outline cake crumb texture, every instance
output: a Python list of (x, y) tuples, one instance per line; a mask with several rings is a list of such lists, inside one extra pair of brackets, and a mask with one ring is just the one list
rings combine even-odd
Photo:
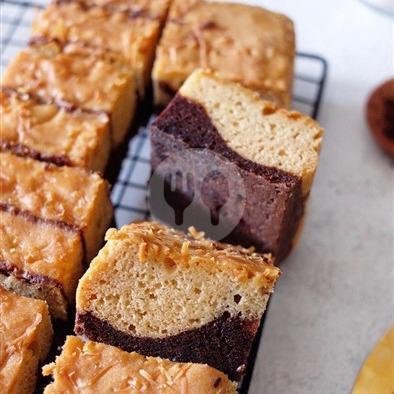
[(77, 291), (77, 313), (89, 312), (126, 334), (139, 337), (162, 338), (200, 327), (211, 322), (225, 314), (251, 321), (260, 319), (274, 285), (280, 274), (280, 270), (272, 265), (271, 255), (260, 255), (243, 248), (216, 243), (203, 239), (196, 239), (154, 222), (139, 222), (123, 227), (119, 230), (111, 229), (107, 232), (106, 238), (107, 242), (79, 283)]
[(299, 177), (302, 181), (304, 196), (309, 193), (318, 163), (323, 133), (322, 129), (317, 122), (309, 117), (298, 112), (282, 109), (270, 102), (262, 100), (256, 93), (235, 83), (223, 79), (216, 73), (205, 70), (196, 70), (186, 81), (180, 90), (179, 94), (201, 105), (205, 110), (216, 128), (228, 147), (246, 159), (264, 166), (278, 169)]

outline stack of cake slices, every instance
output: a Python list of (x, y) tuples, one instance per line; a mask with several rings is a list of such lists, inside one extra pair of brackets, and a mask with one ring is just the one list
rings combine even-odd
[[(2, 76), (0, 95), (1, 134), (0, 139), (0, 284), (2, 290), (0, 307), (7, 311), (0, 315), (1, 339), (0, 381), (10, 383), (5, 392), (33, 392), (37, 365), (43, 361), (51, 342), (49, 313), (52, 319), (67, 320), (75, 302), (75, 293), (78, 281), (103, 244), (105, 232), (113, 222), (113, 210), (109, 197), (109, 185), (101, 174), (106, 170), (112, 151), (124, 143), (135, 114), (138, 97), (143, 97), (148, 85), (155, 50), (168, 9), (168, 0), (119, 2), (118, 1), (61, 1), (53, 3), (37, 17), (29, 44), (10, 63)], [(18, 333), (26, 330), (26, 338)], [(24, 311), (31, 314), (24, 318)]]
[[(50, 319), (73, 320), (73, 304), (76, 308), (74, 335), (67, 337), (60, 355), (42, 371), (53, 378), (44, 393), (104, 392), (151, 393), (235, 393), (247, 367), (249, 354), (270, 295), (281, 272), (274, 264), (286, 258), (299, 234), (319, 155), (322, 130), (314, 120), (288, 109), (291, 100), (295, 46), (293, 23), (285, 16), (252, 6), (200, 0), (54, 0), (35, 20), (30, 44), (13, 59), (4, 73), (0, 90), (0, 382), (6, 393), (33, 393), (39, 364), (45, 361), (54, 334)], [(174, 185), (175, 206), (164, 208), (180, 210), (193, 203), (197, 210), (209, 206), (213, 221), (219, 222), (221, 215), (236, 222), (221, 244), (191, 227), (188, 234), (156, 222), (140, 222), (108, 230), (114, 219), (107, 181), (102, 177), (116, 150), (124, 144), (138, 108), (148, 102), (151, 79), (155, 105), (166, 108), (151, 125), (152, 169), (167, 184), (169, 179), (161, 164), (169, 159), (176, 169), (191, 149), (204, 152), (197, 160), (188, 160), (181, 170), (192, 175), (201, 198), (195, 201), (195, 194)], [(234, 168), (243, 190), (230, 190), (216, 174), (204, 185), (204, 178), (212, 169), (211, 157), (219, 158), (225, 169)], [(223, 203), (233, 191), (238, 196), (234, 205)]]

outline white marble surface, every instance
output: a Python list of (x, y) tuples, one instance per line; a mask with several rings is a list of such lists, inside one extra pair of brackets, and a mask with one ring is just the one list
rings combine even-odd
[(320, 120), (326, 131), (320, 166), (309, 204), (309, 212), (300, 245), (283, 265), (283, 274), (272, 300), (250, 390), (250, 394), (292, 394), (349, 393), (359, 368), (374, 343), (394, 321), (393, 216), (393, 164), (372, 142), (364, 118), (364, 104), (371, 89), (380, 82), (393, 75), (393, 20), (372, 11), (357, 0), (314, 1), (310, 0), (260, 0), (255, 3), (286, 13), (296, 22), (298, 49), (319, 53), (329, 61), (330, 69)]

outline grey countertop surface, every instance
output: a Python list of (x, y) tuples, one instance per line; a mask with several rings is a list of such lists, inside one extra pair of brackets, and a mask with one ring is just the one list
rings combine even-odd
[(349, 393), (362, 362), (380, 336), (394, 323), (393, 214), (393, 162), (379, 150), (371, 138), (365, 122), (364, 106), (370, 91), (379, 83), (394, 75), (393, 60), (393, 19), (376, 13), (358, 1), (336, 0), (315, 2), (304, 0), (268, 0), (253, 2), (287, 13), (296, 23), (299, 49), (320, 53), (330, 62), (329, 76), (319, 120), (326, 130), (320, 165), (309, 202), (307, 218), (299, 245), (282, 266), (283, 274), (274, 294), (266, 321), (250, 391), (251, 394), (290, 394)]

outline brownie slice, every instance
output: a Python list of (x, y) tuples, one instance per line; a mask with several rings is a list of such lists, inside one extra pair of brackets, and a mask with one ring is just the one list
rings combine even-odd
[(212, 242), (205, 239), (198, 233), (188, 236), (154, 222), (141, 222), (125, 226), (120, 230), (108, 230), (106, 237), (107, 242), (78, 284), (76, 303), (77, 314), (75, 332), (90, 339), (117, 346), (127, 351), (135, 351), (145, 355), (161, 357), (180, 362), (205, 363), (227, 374), (231, 380), (239, 380), (243, 374), (250, 349), (271, 292), (280, 274), (279, 269), (273, 266), (269, 255), (262, 256), (241, 248)]
[(56, 358), (56, 362), (43, 367), (43, 375), (53, 375), (54, 381), (45, 388), (44, 394), (72, 392), (82, 390), (87, 390), (92, 393), (123, 392), (127, 393), (138, 392), (170, 394), (170, 393), (207, 394), (213, 393), (232, 394), (236, 393), (235, 385), (222, 373), (204, 364), (179, 363), (159, 358), (147, 357), (137, 353), (128, 353), (111, 346), (91, 341), (84, 342), (82, 339), (68, 335), (61, 354)]
[(104, 113), (96, 113), (73, 108), (30, 94), (10, 88), (1, 87), (0, 92), (0, 122), (1, 126), (0, 145), (1, 150), (8, 150), (18, 155), (31, 157), (36, 159), (50, 162), (60, 165), (80, 166), (89, 169), (104, 172), (109, 156), (111, 146), (109, 120), (108, 116)]
[(11, 292), (6, 291), (0, 285), (0, 367), (0, 380), (2, 393), (32, 394), (34, 392), (39, 362), (41, 362), (46, 358), (52, 341), (53, 333), (47, 305), (44, 301), (31, 299), (19, 296)]
[(47, 100), (62, 103), (72, 109), (78, 108), (107, 114), (110, 119), (112, 142), (116, 146), (123, 142), (134, 114), (136, 98), (136, 89), (133, 71), (123, 58), (111, 51), (78, 43), (59, 43), (59, 41), (42, 38), (31, 42), (29, 46), (21, 51), (10, 63), (4, 73), (2, 80), (2, 84), (7, 87), (18, 88), (25, 92), (37, 94)]
[(83, 272), (83, 264), (84, 252), (79, 230), (62, 222), (39, 218), (25, 211), (21, 211), (10, 205), (0, 204), (0, 283), (3, 287), (23, 295), (47, 301), (50, 313), (53, 318), (67, 319), (68, 306), (74, 304), (77, 283)]
[(154, 0), (149, 2), (135, 1), (129, 3), (122, 1), (122, 5), (109, 1), (100, 2), (68, 1), (55, 1), (47, 7), (33, 25), (33, 35), (54, 38), (62, 42), (76, 41), (101, 48), (105, 48), (117, 52), (124, 57), (130, 66), (135, 72), (139, 95), (143, 96), (150, 82), (150, 76), (156, 47), (167, 11), (169, 0)]
[[(304, 212), (304, 203), (309, 194), (318, 162), (322, 130), (314, 120), (299, 113), (277, 108), (273, 103), (261, 100), (257, 94), (233, 82), (223, 80), (211, 72), (198, 70), (191, 75), (169, 105), (154, 122), (151, 127), (151, 140), (152, 144), (151, 161), (154, 174), (166, 183), (171, 168), (179, 168), (186, 179), (188, 173), (192, 175), (194, 194), (178, 183), (172, 183), (173, 193), (165, 197), (169, 203), (154, 213), (165, 219), (167, 211), (182, 209), (192, 203), (193, 207), (202, 211), (209, 208), (213, 223), (221, 222), (222, 218), (235, 219), (224, 240), (247, 247), (254, 246), (259, 252), (272, 252), (279, 261), (290, 252)], [(226, 172), (230, 166), (237, 179)], [(215, 172), (223, 173), (225, 177), (219, 178)], [(197, 212), (192, 220), (199, 219)], [(163, 167), (163, 162), (172, 164)]]
[(90, 261), (96, 254), (102, 244), (104, 234), (113, 219), (113, 211), (109, 196), (109, 190), (108, 183), (97, 174), (88, 172), (82, 168), (72, 167), (61, 167), (27, 158), (16, 156), (8, 152), (0, 152), (0, 169), (1, 173), (0, 182), (0, 203), (12, 206), (22, 211), (27, 211), (39, 218), (60, 222), (75, 229), (80, 233), (85, 250), (85, 260)]
[(174, 0), (171, 5), (168, 19), (157, 52), (152, 76), (154, 87), (155, 105), (165, 106), (171, 98), (190, 74), (198, 67), (208, 68), (221, 73), (222, 77), (239, 82), (257, 91), (265, 98), (273, 101), (284, 107), (289, 107), (291, 102), (295, 51), (295, 40), (293, 22), (285, 16), (259, 7), (232, 3), (197, 0)]

